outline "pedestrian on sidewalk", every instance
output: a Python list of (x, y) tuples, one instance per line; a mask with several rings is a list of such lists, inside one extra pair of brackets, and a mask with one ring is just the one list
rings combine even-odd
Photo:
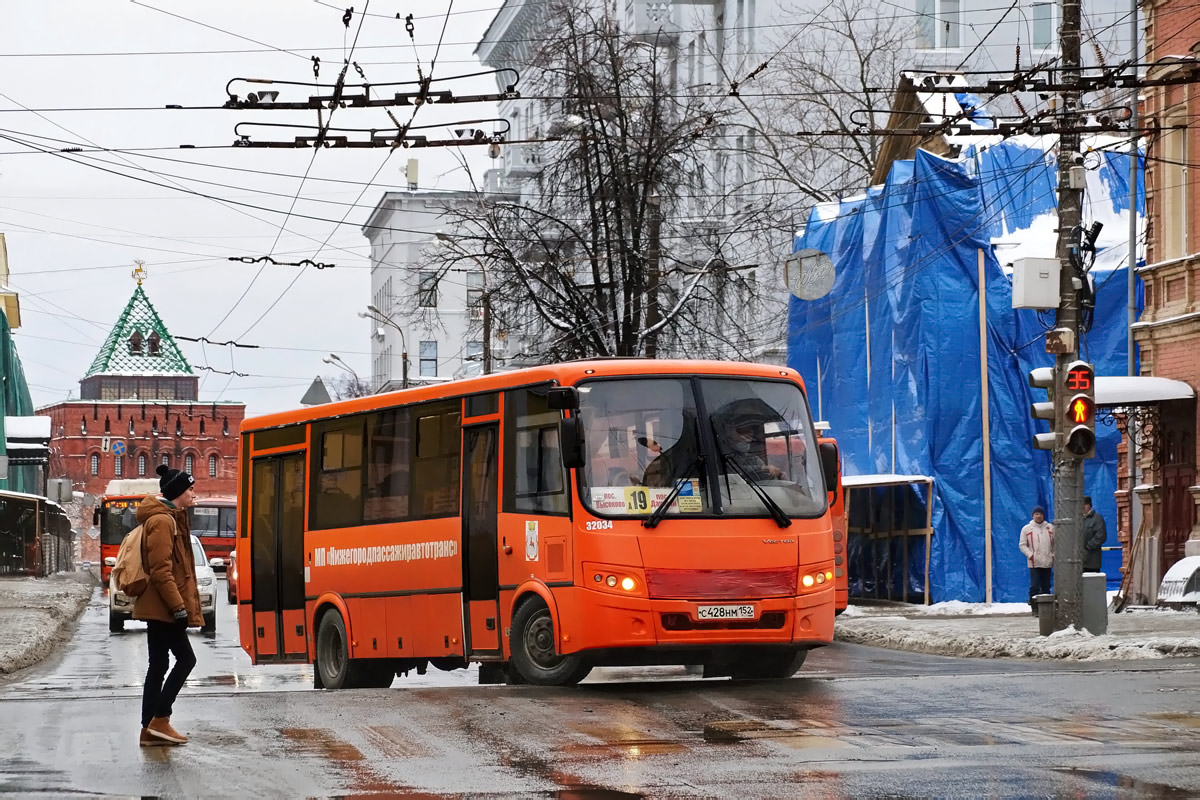
[[(173, 703), (196, 662), (187, 632), (188, 627), (201, 627), (203, 623), (197, 586), (187, 509), (195, 504), (194, 479), (189, 473), (159, 465), (161, 497), (147, 496), (138, 506), (137, 519), (143, 530), (145, 570), (151, 580), (148, 588), (135, 602), (133, 617), (147, 623), (148, 670), (146, 674), (142, 703), (140, 744), (144, 746), (162, 744), (185, 744), (189, 739), (169, 725)], [(175, 664), (168, 676), (169, 653), (174, 655)]]
[[(1019, 548), (1026, 557), (1030, 573), (1030, 604), (1033, 608), (1035, 595), (1051, 593), (1053, 558), (1053, 526), (1045, 520), (1045, 510), (1039, 505), (1033, 508), (1031, 521), (1022, 528), (1020, 535)], [(1035, 615), (1037, 610), (1034, 606)]]
[(1083, 501), (1083, 515), (1082, 526), (1085, 550), (1083, 565), (1083, 572), (1103, 573), (1101, 562), (1102, 548), (1107, 539), (1106, 524), (1102, 516), (1093, 510), (1091, 496), (1084, 496)]

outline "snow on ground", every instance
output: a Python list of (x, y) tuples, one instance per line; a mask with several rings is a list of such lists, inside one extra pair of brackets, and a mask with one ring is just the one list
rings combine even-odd
[(92, 595), (96, 584), (95, 579), (89, 572), (59, 573), (51, 578), (0, 578), (0, 677), (31, 666), (42, 660), (71, 635), (72, 626)]
[(1073, 628), (1044, 637), (1039, 635), (1038, 624), (1026, 603), (974, 604), (951, 602), (928, 606), (849, 607), (859, 611), (838, 617), (834, 637), (840, 641), (948, 656), (990, 658), (1025, 658), (1088, 661), (1149, 659), (1200, 656), (1200, 615), (1190, 611), (1145, 610), (1108, 615), (1108, 634), (1098, 636)]

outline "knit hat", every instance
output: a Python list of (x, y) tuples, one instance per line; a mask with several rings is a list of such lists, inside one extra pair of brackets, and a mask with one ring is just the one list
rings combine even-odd
[(1032, 513), (1035, 514), (1041, 513), (1044, 517), (1045, 513), (1043, 506), (1038, 505), (1033, 508)]
[(165, 500), (172, 501), (179, 497), (194, 485), (194, 478), (189, 473), (179, 470), (172, 469), (165, 464), (157, 466), (156, 472), (160, 477), (160, 490)]

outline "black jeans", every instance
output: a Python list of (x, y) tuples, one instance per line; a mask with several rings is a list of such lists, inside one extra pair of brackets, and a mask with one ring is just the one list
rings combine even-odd
[[(197, 661), (187, 635), (187, 628), (179, 624), (150, 620), (147, 623), (148, 669), (145, 680), (142, 704), (141, 724), (145, 728), (154, 717), (170, 717), (173, 703)], [(168, 676), (169, 653), (175, 656), (175, 665)]]
[(1050, 594), (1052, 590), (1052, 577), (1053, 567), (1048, 567), (1040, 568), (1034, 567), (1029, 568), (1030, 578), (1030, 603), (1032, 606), (1034, 596), (1038, 594)]

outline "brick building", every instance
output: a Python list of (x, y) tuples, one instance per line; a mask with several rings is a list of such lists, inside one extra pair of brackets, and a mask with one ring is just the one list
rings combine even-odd
[[(1200, 53), (1200, 33), (1192, 0), (1153, 0), (1146, 4), (1146, 62), (1157, 64), (1146, 72), (1149, 79), (1177, 77), (1191, 84), (1147, 88), (1145, 94), (1146, 125), (1158, 131), (1147, 138), (1146, 194), (1148, 229), (1146, 265), (1139, 270), (1145, 286), (1145, 311), (1133, 328), (1140, 351), (1140, 374), (1176, 379), (1200, 389), (1200, 196), (1193, 173), (1200, 149), (1200, 95), (1194, 85), (1200, 78), (1196, 60)], [(1141, 453), (1141, 483), (1133, 491), (1143, 510), (1142, 534), (1146, 536), (1147, 588), (1176, 561), (1187, 555), (1200, 555), (1200, 489), (1197, 485), (1196, 466), (1200, 459), (1196, 400), (1166, 401), (1159, 406), (1152, 446)], [(1128, 534), (1124, 531), (1123, 541), (1128, 547)]]
[[(97, 498), (104, 493), (109, 481), (118, 478), (153, 478), (160, 463), (195, 474), (199, 497), (236, 495), (238, 432), (246, 411), (243, 403), (198, 401), (198, 378), (149, 300), (139, 280), (137, 288), (81, 382), (80, 399), (62, 402), (41, 409), (36, 413), (51, 416), (50, 475), (71, 478), (75, 490)], [(99, 558), (98, 539), (83, 535), (81, 559), (95, 561)], [(80, 507), (73, 523), (80, 532), (92, 529), (92, 508)]]

